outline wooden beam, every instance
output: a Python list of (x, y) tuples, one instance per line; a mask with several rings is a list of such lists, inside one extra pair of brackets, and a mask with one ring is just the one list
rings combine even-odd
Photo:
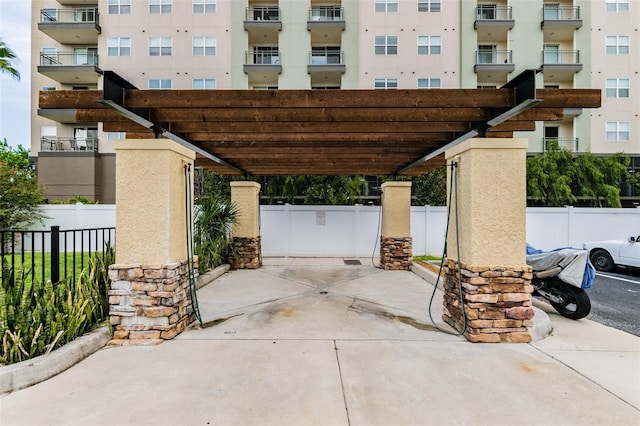
[(258, 123), (240, 123), (236, 122), (214, 123), (177, 122), (172, 124), (170, 131), (180, 133), (202, 132), (217, 133), (254, 133), (258, 140), (262, 134), (273, 133), (277, 134), (296, 133), (319, 133), (323, 134), (334, 133), (365, 133), (369, 132), (394, 134), (399, 133), (434, 132), (463, 132), (469, 130), (469, 122), (358, 122), (354, 122), (329, 122), (325, 123), (311, 122), (288, 122), (276, 123), (272, 122)]
[(399, 90), (384, 90), (364, 89), (362, 90), (266, 90), (262, 91), (250, 90), (127, 90), (125, 98), (125, 106), (133, 108), (185, 107), (198, 108), (227, 108), (231, 107), (270, 108), (314, 108), (341, 107), (364, 108), (368, 107), (395, 108), (402, 107), (409, 108), (416, 107), (459, 108), (480, 107), (505, 108), (515, 105), (513, 89), (450, 89), (428, 90), (421, 89)]
[(186, 139), (194, 141), (229, 144), (236, 144), (243, 147), (247, 144), (254, 146), (259, 139), (261, 146), (289, 144), (293, 146), (297, 144), (321, 143), (325, 144), (334, 143), (338, 146), (344, 146), (345, 140), (350, 140), (349, 145), (356, 144), (368, 145), (375, 143), (385, 144), (408, 143), (417, 143), (433, 141), (449, 141), (455, 138), (455, 133), (451, 132), (407, 133), (363, 133), (356, 139), (353, 133), (298, 133), (268, 134), (242, 133), (221, 133), (188, 132), (182, 133)]
[(333, 107), (329, 108), (157, 108), (152, 110), (150, 120), (162, 122), (348, 122), (352, 121), (363, 122), (388, 122), (453, 121), (487, 121), (490, 117), (489, 110), (480, 108), (364, 108), (342, 108)]
[(599, 108), (601, 105), (601, 90), (597, 89), (536, 89), (536, 97), (544, 100), (534, 108), (553, 108), (557, 107), (566, 108)]

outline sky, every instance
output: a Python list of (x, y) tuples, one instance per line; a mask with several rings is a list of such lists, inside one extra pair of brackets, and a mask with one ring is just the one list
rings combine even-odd
[(10, 146), (15, 147), (19, 144), (30, 150), (30, 65), (31, 60), (30, 49), (30, 24), (31, 0), (0, 0), (0, 37), (18, 56), (19, 62), (14, 63), (14, 67), (20, 72), (21, 77), (20, 81), (16, 81), (9, 73), (0, 73), (0, 140), (7, 139)]

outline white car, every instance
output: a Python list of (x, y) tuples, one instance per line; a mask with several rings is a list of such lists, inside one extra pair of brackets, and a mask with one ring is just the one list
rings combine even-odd
[(640, 268), (640, 235), (636, 237), (630, 237), (626, 240), (612, 240), (583, 243), (583, 248), (589, 251), (589, 257), (591, 262), (598, 271), (609, 271), (613, 270), (615, 266), (625, 266), (629, 267)]

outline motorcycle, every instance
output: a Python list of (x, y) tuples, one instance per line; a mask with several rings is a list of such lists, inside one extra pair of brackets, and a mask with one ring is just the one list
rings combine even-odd
[(549, 302), (554, 309), (561, 315), (567, 318), (577, 320), (585, 317), (590, 313), (591, 303), (586, 290), (591, 287), (595, 278), (595, 270), (588, 257), (588, 251), (569, 248), (559, 249), (547, 252), (535, 249), (527, 244), (527, 253), (526, 258), (527, 264), (533, 268), (532, 284), (534, 288), (533, 296), (538, 296)]

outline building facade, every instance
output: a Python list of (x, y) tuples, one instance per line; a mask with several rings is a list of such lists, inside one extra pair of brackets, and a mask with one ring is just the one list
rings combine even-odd
[(127, 135), (103, 132), (100, 123), (84, 122), (71, 110), (60, 110), (42, 117), (37, 110), (39, 91), (101, 89), (101, 70), (114, 71), (140, 89), (381, 89), (498, 88), (525, 69), (539, 69), (537, 88), (597, 88), (602, 90), (602, 108), (587, 111), (566, 109), (563, 121), (539, 122), (535, 131), (514, 136), (528, 138), (530, 154), (542, 153), (552, 141), (571, 152), (608, 155), (620, 152), (632, 157), (632, 168), (640, 171), (640, 32), (640, 0), (166, 0), (32, 0), (32, 151), (47, 199), (64, 199), (79, 195), (104, 203), (115, 202), (115, 155), (112, 141)]

